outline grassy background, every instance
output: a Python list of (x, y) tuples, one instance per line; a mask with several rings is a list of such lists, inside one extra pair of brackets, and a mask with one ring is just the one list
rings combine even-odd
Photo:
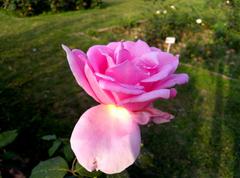
[[(41, 160), (48, 159), (47, 150), (50, 146), (39, 138), (47, 134), (55, 134), (61, 137), (68, 138), (79, 116), (87, 109), (96, 104), (76, 83), (69, 69), (64, 52), (59, 45), (63, 43), (73, 48), (79, 48), (85, 51), (93, 44), (104, 44), (108, 42), (122, 39), (133, 40), (134, 36), (127, 33), (121, 28), (128, 29), (135, 25), (138, 20), (147, 20), (148, 14), (153, 13), (159, 7), (164, 8), (173, 3), (177, 7), (182, 7), (188, 12), (186, 6), (187, 0), (173, 1), (165, 1), (160, 5), (154, 5), (150, 2), (138, 0), (119, 0), (113, 1), (107, 0), (104, 8), (56, 14), (47, 14), (34, 17), (18, 18), (1, 10), (0, 15), (0, 125), (1, 131), (12, 129), (18, 129), (20, 134), (15, 142), (7, 148), (16, 151), (20, 157), (30, 159), (23, 167), (27, 175), (33, 166)], [(236, 73), (233, 79), (220, 74), (226, 69), (231, 72), (231, 67), (222, 63), (214, 63), (214, 67), (209, 67), (208, 63), (195, 66), (186, 63), (196, 64), (187, 59), (181, 59), (185, 61), (178, 70), (188, 73), (191, 77), (188, 85), (179, 88), (179, 93), (176, 99), (169, 101), (157, 101), (156, 106), (176, 115), (176, 121), (158, 126), (152, 125), (142, 128), (143, 146), (141, 155), (136, 163), (127, 170), (131, 177), (200, 177), (204, 178), (211, 177), (240, 177), (240, 82)], [(216, 21), (224, 20), (226, 16), (220, 7), (203, 6), (207, 1), (191, 1), (190, 5), (200, 8), (201, 17), (212, 18)]]

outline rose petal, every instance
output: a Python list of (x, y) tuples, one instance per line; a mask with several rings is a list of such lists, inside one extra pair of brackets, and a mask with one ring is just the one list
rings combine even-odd
[[(124, 44), (124, 48), (131, 52), (135, 46), (135, 42), (131, 41), (125, 41), (123, 42)], [(133, 57), (135, 57), (134, 55)], [(131, 54), (132, 56), (132, 53)]]
[(138, 57), (142, 56), (143, 54), (151, 52), (151, 50), (147, 43), (141, 40), (136, 41), (134, 44), (134, 42), (130, 42), (128, 41), (124, 42), (124, 48), (128, 50), (130, 52), (131, 56), (135, 58)]
[(115, 82), (122, 87), (123, 87), (131, 89), (136, 89), (143, 90), (144, 88), (145, 87), (138, 84), (134, 85), (131, 85), (117, 82), (115, 79), (107, 75), (98, 73), (96, 71), (95, 75), (100, 79), (106, 80), (108, 81)]
[(130, 61), (126, 61), (113, 67), (107, 69), (105, 74), (114, 78), (119, 82), (129, 84), (135, 84), (142, 80), (143, 79), (147, 77), (147, 74), (143, 72), (136, 66)]
[(106, 52), (100, 49), (99, 48), (99, 52), (104, 56), (105, 56), (107, 61), (108, 67), (113, 67), (115, 65), (115, 61), (113, 57), (109, 56), (111, 55)]
[(149, 123), (151, 121), (155, 123), (155, 124), (159, 124), (169, 122), (174, 118), (174, 116), (166, 112), (163, 112), (151, 106), (152, 107), (145, 108), (144, 110), (137, 112), (135, 112), (135, 116), (134, 118), (137, 123), (141, 125), (145, 125)]
[(161, 89), (157, 90), (154, 90), (137, 96), (125, 99), (126, 100), (121, 101), (121, 104), (129, 103), (142, 102), (151, 101), (157, 99), (157, 98), (168, 99), (171, 97), (171, 90), (169, 89)]
[(175, 88), (171, 88), (170, 91), (170, 98), (175, 98), (177, 94), (177, 90)]
[(132, 85), (120, 83), (120, 85), (127, 88), (136, 89), (144, 89), (144, 86), (138, 85), (140, 84)]
[(119, 64), (125, 61), (126, 60), (131, 60), (132, 58), (129, 51), (125, 49), (124, 48), (124, 42), (121, 42), (115, 50), (115, 56), (116, 64)]
[(170, 65), (172, 66), (172, 70), (171, 73), (174, 73), (176, 70), (178, 66), (179, 62), (179, 58), (178, 54), (177, 56), (175, 56), (169, 53), (165, 52), (159, 52), (159, 67), (166, 66), (166, 65)]
[(152, 52), (151, 50), (151, 52), (144, 54), (140, 57), (140, 61), (142, 61), (146, 63), (146, 64), (150, 64), (150, 66), (158, 66), (159, 64), (159, 52)]
[(166, 115), (162, 117), (154, 117), (152, 118), (152, 122), (154, 122), (156, 124), (161, 124), (170, 122), (173, 118), (174, 120), (174, 116), (170, 115), (172, 114), (166, 113)]
[(96, 72), (95, 71), (95, 75), (101, 79), (112, 81), (115, 81), (115, 79), (107, 75)]
[(99, 86), (103, 89), (113, 92), (122, 93), (128, 94), (137, 95), (144, 93), (144, 90), (133, 88), (129, 88), (125, 86), (126, 87), (122, 86), (120, 85), (122, 84), (119, 84), (112, 82), (104, 80), (99, 80)]
[(159, 124), (169, 122), (175, 117), (173, 115), (166, 112), (164, 112), (155, 108), (151, 107), (150, 107), (145, 110), (148, 112), (149, 112), (152, 118), (151, 119), (155, 124)]
[(116, 101), (117, 105), (124, 107), (130, 111), (138, 111), (144, 109), (146, 107), (148, 107), (151, 102), (151, 101), (144, 102), (132, 103), (121, 104), (121, 101), (130, 97), (132, 97), (135, 95), (122, 93), (111, 92), (114, 97), (115, 101)]
[(156, 83), (154, 88), (157, 89), (165, 88), (169, 88), (174, 86), (177, 85), (181, 85), (187, 83), (189, 79), (189, 76), (186, 74), (173, 74), (171, 75), (163, 81), (160, 81)]
[(92, 89), (97, 97), (101, 103), (106, 104), (111, 104), (116, 102), (114, 100), (113, 97), (109, 96), (109, 94), (102, 89), (100, 87), (97, 81), (95, 76), (92, 71), (87, 64), (86, 66), (85, 64), (85, 68), (84, 68), (87, 79)]
[(62, 47), (65, 51), (67, 55), (68, 62), (71, 70), (78, 84), (92, 97), (97, 101), (99, 102), (99, 101), (95, 94), (91, 88), (86, 78), (84, 71), (84, 67), (87, 59), (86, 60), (86, 56), (82, 51), (78, 50), (75, 50), (71, 51), (67, 46), (63, 45), (62, 46)]
[(145, 125), (149, 123), (151, 116), (151, 114), (147, 112), (145, 112), (141, 111), (143, 112), (135, 112), (135, 116), (136, 115), (134, 118), (137, 123), (141, 125)]
[(89, 63), (95, 72), (104, 73), (108, 66), (108, 61), (106, 57), (106, 53), (107, 54), (110, 56), (112, 56), (112, 52), (111, 49), (106, 47), (107, 46), (101, 45), (97, 45), (90, 47), (88, 51), (87, 50), (87, 55)]
[(113, 50), (114, 52), (115, 50), (118, 46), (119, 46), (121, 42), (111, 42), (106, 46), (109, 48)]
[(133, 116), (128, 110), (111, 105), (98, 105), (87, 110), (81, 117), (74, 129), (70, 140), (72, 149), (76, 156), (79, 163), (85, 168), (89, 171), (98, 170), (108, 174), (112, 174), (121, 172), (129, 166), (134, 163), (139, 153), (140, 149), (140, 131), (138, 125), (134, 121)]
[(134, 112), (143, 110), (145, 108), (150, 106), (148, 105), (150, 105), (152, 101), (140, 102), (127, 103), (123, 104), (120, 102), (123, 100), (119, 100), (118, 104), (123, 107), (129, 110), (130, 111), (134, 111)]
[[(129, 41), (124, 41), (123, 43), (124, 49), (125, 49), (131, 53), (129, 54), (133, 57), (131, 58), (139, 57), (145, 53), (151, 52), (151, 50), (147, 43), (143, 42), (145, 41), (139, 40), (137, 42)], [(112, 42), (107, 45), (108, 47), (115, 50), (120, 44), (122, 42)]]
[(150, 47), (151, 51), (161, 52), (161, 49), (154, 47)]
[(161, 80), (165, 78), (170, 74), (172, 70), (172, 66), (170, 65), (166, 65), (162, 67), (159, 72), (155, 74), (150, 77), (143, 80), (140, 82), (155, 82)]

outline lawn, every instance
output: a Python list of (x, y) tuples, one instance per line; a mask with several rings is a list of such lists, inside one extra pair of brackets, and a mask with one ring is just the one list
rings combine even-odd
[[(60, 47), (62, 43), (74, 48), (79, 48), (85, 51), (93, 44), (105, 44), (110, 41), (129, 40), (134, 40), (134, 36), (126, 32), (131, 28), (135, 28), (139, 21), (147, 21), (149, 10), (158, 8), (152, 2), (139, 0), (107, 0), (104, 8), (54, 14), (46, 14), (33, 17), (19, 18), (0, 10), (0, 131), (18, 129), (19, 134), (16, 141), (5, 148), (17, 154), (15, 161), (7, 160), (4, 165), (0, 162), (0, 166), (7, 168), (12, 165), (23, 171), (27, 175), (31, 174), (31, 169), (41, 160), (48, 160), (48, 148), (52, 145), (40, 138), (45, 135), (54, 134), (62, 138), (69, 138), (72, 130), (80, 115), (87, 109), (96, 104), (76, 83), (68, 66), (64, 52)], [(206, 178), (219, 177), (240, 177), (240, 82), (237, 70), (240, 65), (237, 60), (240, 56), (236, 54), (234, 66), (225, 62), (206, 61), (198, 63), (194, 62), (195, 56), (190, 59), (184, 54), (179, 71), (188, 73), (190, 77), (189, 85), (178, 87), (178, 95), (175, 100), (165, 101), (156, 101), (156, 106), (175, 115), (176, 119), (170, 123), (160, 125), (150, 125), (142, 128), (142, 152), (136, 163), (127, 170), (130, 177), (192, 177)], [(200, 8), (203, 17), (213, 17), (216, 12), (222, 12), (220, 6), (215, 9), (204, 6), (205, 1), (200, 0), (189, 3)], [(164, 2), (162, 6), (158, 5), (162, 8), (172, 4), (185, 7), (186, 0)], [(217, 22), (225, 19), (227, 15), (223, 13), (215, 18)], [(174, 53), (179, 49), (177, 43)], [(61, 154), (57, 151), (54, 156)]]

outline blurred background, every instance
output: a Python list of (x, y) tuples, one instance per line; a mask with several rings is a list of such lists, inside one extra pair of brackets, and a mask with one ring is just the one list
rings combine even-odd
[[(23, 178), (31, 176), (33, 178), (51, 177), (55, 178), (98, 177), (138, 178), (142, 177), (165, 178), (240, 178), (240, 0), (101, 0), (0, 0), (0, 170), (0, 178)], [(74, 126), (82, 113), (87, 109), (97, 104), (77, 84), (69, 68), (64, 51), (59, 47), (62, 43), (74, 48), (78, 48), (86, 51), (91, 45), (100, 44), (106, 44), (111, 41), (143, 39), (151, 45), (166, 51), (167, 47), (164, 41), (167, 36), (172, 36), (176, 38), (176, 43), (171, 46), (171, 53), (180, 54), (180, 65), (178, 72), (184, 72), (189, 74), (190, 78), (189, 84), (178, 88), (178, 95), (174, 100), (166, 101), (156, 101), (155, 106), (176, 115), (176, 119), (170, 123), (159, 125), (150, 125), (141, 128), (142, 132), (142, 144), (141, 153), (135, 164), (122, 173), (115, 175), (105, 175), (99, 172), (89, 173), (77, 164), (69, 145), (69, 139)]]

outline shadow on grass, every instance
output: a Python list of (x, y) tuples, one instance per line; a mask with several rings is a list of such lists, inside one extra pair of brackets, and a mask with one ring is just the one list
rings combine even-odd
[[(216, 178), (224, 176), (222, 170), (226, 167), (230, 171), (229, 176), (236, 178), (240, 177), (240, 115), (240, 81), (235, 79), (227, 79), (228, 87), (224, 86), (224, 79), (220, 76), (216, 78), (215, 102), (215, 106), (212, 123), (211, 138), (210, 142), (212, 151), (212, 164), (211, 162), (212, 171), (211, 176)], [(239, 78), (235, 76), (236, 70), (237, 64), (229, 66), (229, 62), (227, 59), (219, 57), (223, 60), (219, 60), (216, 64), (215, 72), (222, 74), (226, 71), (226, 66), (228, 66), (228, 70), (229, 74)], [(231, 151), (231, 155), (230, 159), (226, 160), (226, 156), (228, 147), (230, 147)], [(227, 133), (230, 133), (228, 138), (226, 137)], [(225, 145), (229, 143), (232, 144)]]
[[(220, 165), (221, 161), (222, 143), (222, 131), (224, 115), (224, 94), (223, 78), (221, 77), (217, 77), (215, 83), (215, 95), (214, 108), (211, 125), (211, 134), (210, 143), (212, 151), (212, 156), (211, 160), (212, 170), (210, 174), (212, 174), (211, 176), (216, 178), (220, 176), (219, 173)], [(223, 63), (219, 63), (219, 65), (217, 68), (217, 72), (219, 73), (223, 73), (223, 69), (224, 69)]]
[(180, 87), (179, 92), (177, 99), (170, 101), (165, 102), (165, 101), (158, 102), (158, 108), (168, 110), (175, 114), (176, 119), (170, 123), (159, 125), (153, 125), (148, 128), (143, 126), (142, 131), (142, 140), (144, 145), (143, 149), (148, 150), (153, 156), (153, 161), (148, 165), (144, 166), (137, 164), (137, 166), (131, 167), (129, 170), (131, 177), (152, 177), (156, 178), (177, 177), (197, 177), (197, 173), (199, 162), (200, 161), (196, 151), (198, 144), (201, 140), (199, 134), (199, 130), (204, 122), (202, 116), (202, 107), (204, 99), (199, 92), (195, 85), (196, 76), (191, 75), (189, 84), (185, 86)]
[[(42, 141), (41, 136), (49, 134), (55, 134), (60, 137), (68, 138), (79, 116), (88, 108), (96, 103), (82, 91), (75, 81), (67, 63), (65, 55), (60, 46), (60, 37), (57, 41), (55, 36), (51, 36), (51, 31), (64, 25), (69, 25), (77, 21), (68, 22), (60, 23), (56, 25), (44, 24), (31, 29), (19, 34), (8, 36), (1, 38), (0, 50), (1, 56), (0, 76), (1, 74), (0, 89), (0, 123), (1, 131), (12, 129), (18, 129), (19, 135), (14, 143), (6, 148), (17, 154), (17, 160), (7, 160), (7, 162), (1, 162), (1, 166), (10, 166), (9, 168), (15, 167), (23, 172), (28, 176), (31, 170), (40, 160), (44, 160), (48, 158), (48, 150), (52, 144)], [(36, 52), (32, 51), (34, 47), (38, 50)], [(45, 35), (43, 41), (40, 37)]]
[[(233, 154), (233, 177), (236, 178), (240, 177), (240, 82), (238, 81), (231, 80), (229, 83), (229, 93), (228, 93), (226, 105), (225, 110), (225, 118), (224, 122), (230, 131), (232, 135), (233, 141), (233, 148), (232, 146)], [(231, 72), (231, 67), (230, 70)]]
[[(176, 119), (170, 123), (159, 125), (153, 125), (148, 128), (142, 128), (143, 145), (143, 155), (146, 150), (149, 154), (149, 159), (144, 160), (146, 164), (139, 164), (139, 161), (135, 166), (128, 168), (132, 178), (139, 177), (150, 177), (154, 178), (177, 177), (239, 177), (240, 173), (240, 124), (240, 99), (240, 89), (239, 81), (233, 80), (227, 80), (219, 76), (215, 76), (203, 70), (196, 67), (189, 70), (183, 70), (190, 74), (190, 82), (185, 86), (179, 87), (179, 93), (176, 99), (172, 101), (164, 101), (158, 102), (158, 107), (166, 109), (176, 115)], [(221, 72), (224, 68), (223, 64), (218, 64), (216, 72)]]

